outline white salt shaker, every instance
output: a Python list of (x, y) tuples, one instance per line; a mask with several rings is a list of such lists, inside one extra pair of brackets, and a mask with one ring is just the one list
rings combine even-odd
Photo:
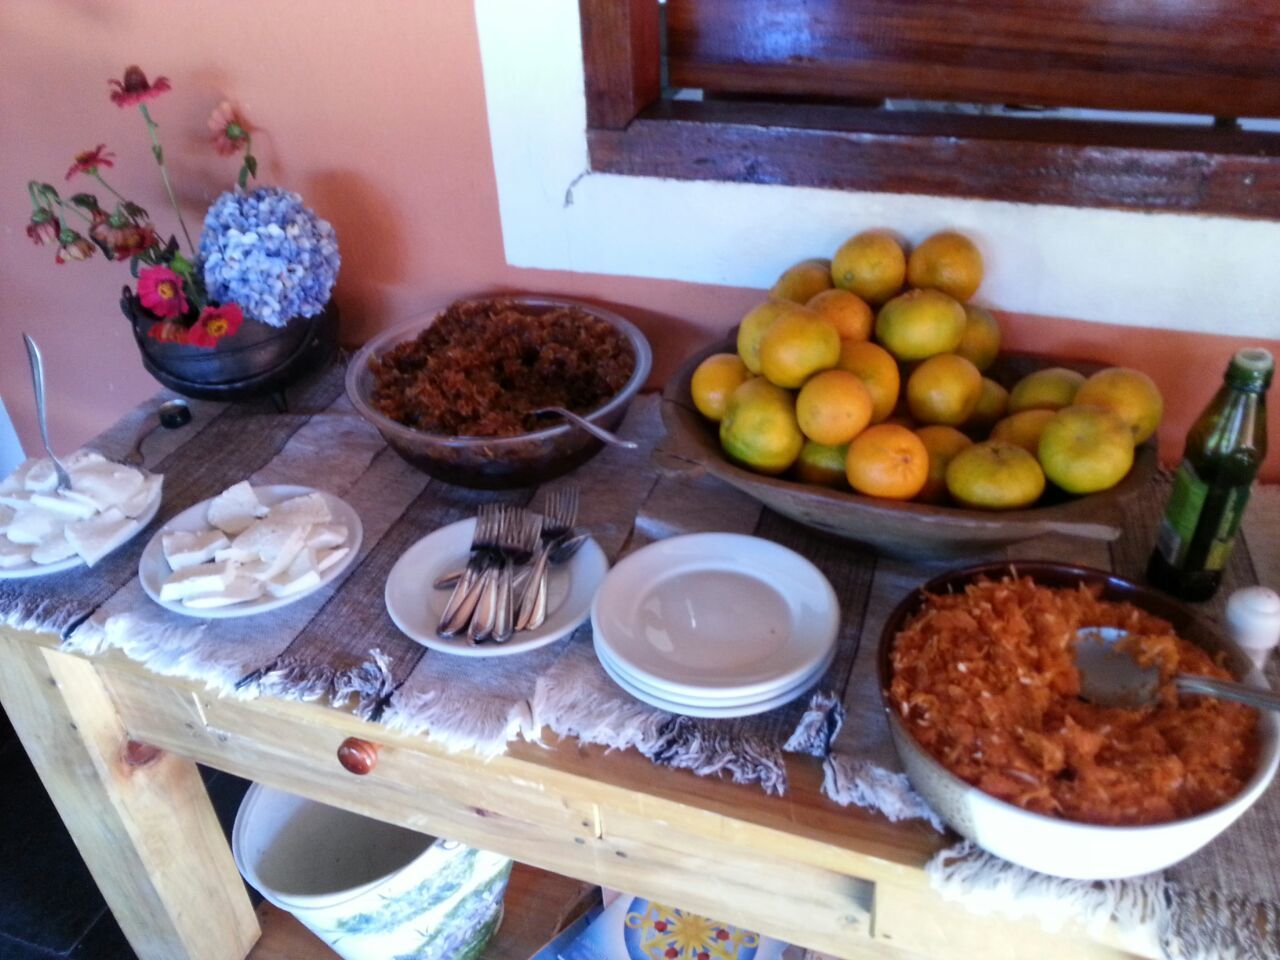
[(1244, 651), (1260, 670), (1264, 670), (1270, 653), (1280, 642), (1280, 594), (1264, 586), (1252, 586), (1238, 590), (1231, 595), (1226, 606), (1226, 617), (1233, 639)]

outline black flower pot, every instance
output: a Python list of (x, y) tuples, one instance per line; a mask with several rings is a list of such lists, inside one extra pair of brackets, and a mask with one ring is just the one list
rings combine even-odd
[(270, 396), (282, 410), (286, 405), (286, 388), (308, 374), (332, 362), (337, 350), (338, 310), (332, 299), (322, 313), (310, 318), (295, 318), (283, 327), (273, 327), (246, 317), (236, 333), (221, 338), (213, 349), (160, 341), (147, 335), (155, 319), (140, 310), (127, 294), (121, 305), (132, 326), (145, 369), (163, 385), (186, 397), (224, 401), (244, 401)]

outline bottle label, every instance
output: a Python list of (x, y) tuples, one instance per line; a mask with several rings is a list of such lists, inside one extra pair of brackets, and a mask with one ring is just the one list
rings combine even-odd
[[(1193, 538), (1201, 522), (1203, 510), (1210, 491), (1208, 485), (1201, 480), (1190, 462), (1184, 461), (1175, 474), (1172, 493), (1157, 535), (1157, 548), (1171, 566), (1182, 567)], [(1251, 484), (1229, 487), (1223, 492), (1221, 502), (1216, 505), (1217, 517), (1203, 517), (1204, 522), (1213, 524), (1213, 533), (1200, 566), (1205, 571), (1221, 571), (1227, 562), (1251, 492)]]
[(1199, 520), (1208, 491), (1207, 485), (1199, 478), (1190, 462), (1184, 460), (1175, 474), (1170, 498), (1157, 535), (1157, 548), (1171, 566), (1179, 567), (1184, 559)]

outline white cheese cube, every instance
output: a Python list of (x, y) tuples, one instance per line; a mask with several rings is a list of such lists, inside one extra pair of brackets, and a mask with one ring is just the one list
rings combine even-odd
[(25, 491), (25, 480), (29, 471), (38, 461), (34, 459), (28, 459), (15, 468), (7, 477), (0, 481), (0, 495), (12, 494), (21, 491)]
[(302, 526), (286, 528), (288, 532), (285, 538), (276, 545), (273, 552), (260, 554), (267, 567), (258, 575), (264, 580), (270, 580), (285, 571), (304, 550), (306, 537), (309, 527)]
[(175, 572), (162, 584), (160, 597), (162, 601), (170, 602), (183, 600), (198, 596), (223, 593), (235, 578), (237, 569), (233, 563), (213, 563), (188, 567)]
[(322, 549), (316, 552), (316, 563), (318, 571), (323, 572), (341, 561), (350, 552), (350, 548), (345, 546), (332, 549)]
[(273, 517), (256, 522), (236, 536), (232, 542), (231, 549), (245, 552), (268, 561), (274, 560), (290, 541), (296, 538), (298, 530), (302, 531), (302, 542), (305, 543), (308, 527), (304, 525), (300, 526), (289, 522), (278, 522)]
[(63, 462), (69, 471), (75, 468), (92, 464), (110, 462), (104, 455), (94, 450), (82, 448), (65, 457)]
[(93, 516), (100, 510), (96, 505), (81, 498), (66, 498), (59, 494), (33, 493), (30, 503), (51, 513), (57, 514), (71, 520), (83, 520)]
[(36, 507), (28, 505), (25, 509), (19, 509), (6, 528), (6, 536), (15, 543), (35, 546), (62, 534), (66, 524), (66, 518)]
[(318, 524), (328, 523), (332, 518), (327, 502), (319, 492), (313, 492), (280, 502), (271, 507), (268, 515), (272, 520), (311, 524)]
[(196, 532), (180, 531), (169, 531), (162, 534), (162, 551), (172, 571), (214, 560), (216, 552), (230, 545), (230, 541), (223, 532), (215, 528)]
[(32, 562), (43, 565), (60, 562), (74, 556), (76, 552), (75, 548), (69, 541), (64, 532), (60, 531), (34, 547), (30, 558)]
[(23, 486), (28, 492), (50, 492), (56, 489), (57, 483), (57, 475), (51, 460), (43, 458), (31, 462), (24, 475)]
[(162, 494), (163, 475), (155, 474), (145, 474), (143, 484), (134, 495), (120, 504), (120, 508), (127, 517), (138, 517), (147, 511), (155, 501), (159, 500)]
[(16, 511), (10, 506), (0, 504), (0, 535), (3, 535), (5, 530), (16, 514)]
[(144, 474), (135, 468), (105, 460), (82, 464), (69, 470), (72, 481), (72, 489), (82, 496), (86, 497), (103, 510), (113, 506), (119, 506), (135, 495), (144, 485)]
[(260, 582), (250, 577), (236, 576), (223, 592), (189, 597), (183, 601), (184, 606), (194, 609), (210, 609), (242, 603), (258, 599), (263, 593), (263, 587)]
[(266, 588), (274, 597), (286, 597), (306, 592), (320, 586), (321, 578), (316, 565), (316, 559), (313, 551), (308, 548), (299, 552), (287, 568), (266, 582)]
[(267, 515), (268, 509), (259, 500), (251, 485), (246, 481), (242, 481), (224, 491), (212, 500), (208, 509), (207, 519), (210, 524), (233, 536), (246, 530), (253, 524), (254, 520)]
[(317, 550), (327, 548), (341, 547), (347, 542), (348, 528), (341, 524), (319, 524), (312, 527), (308, 535), (306, 546)]
[(31, 562), (32, 547), (25, 545), (16, 544), (0, 535), (0, 569), (10, 569), (26, 565)]
[(30, 505), (32, 494), (27, 491), (13, 491), (6, 493), (0, 493), (0, 505), (9, 507), (14, 510), (21, 510)]
[(128, 540), (140, 529), (141, 525), (137, 520), (127, 517), (119, 507), (111, 507), (93, 518), (69, 524), (66, 529), (66, 537), (75, 550), (90, 567)]

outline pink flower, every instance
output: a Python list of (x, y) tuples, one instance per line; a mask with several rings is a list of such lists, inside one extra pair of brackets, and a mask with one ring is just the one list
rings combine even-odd
[(187, 343), (204, 347), (214, 347), (220, 338), (236, 334), (243, 322), (243, 314), (239, 304), (229, 303), (214, 307), (206, 307), (187, 335)]
[(151, 325), (148, 331), (148, 336), (160, 342), (187, 343), (187, 331), (179, 324), (166, 321), (157, 321)]
[(90, 241), (72, 229), (64, 227), (59, 234), (59, 249), (55, 259), (56, 264), (62, 264), (68, 261), (81, 261), (86, 260), (93, 255), (95, 247)]
[(57, 241), (61, 232), (59, 219), (47, 210), (41, 209), (34, 213), (26, 229), (27, 236), (37, 245), (46, 245)]
[(92, 175), (97, 173), (99, 167), (112, 167), (113, 163), (111, 158), (115, 156), (105, 150), (105, 144), (99, 144), (96, 148), (80, 152), (75, 156), (73, 165), (68, 170), (65, 179), (69, 180), (78, 173)]
[(187, 312), (188, 306), (181, 277), (167, 266), (153, 266), (140, 271), (137, 292), (141, 304), (154, 315), (164, 319), (180, 317)]
[(212, 144), (217, 153), (223, 156), (230, 156), (245, 149), (249, 142), (249, 126), (235, 106), (228, 101), (223, 101), (214, 110), (208, 120), (208, 127), (212, 136)]
[(136, 224), (117, 214), (108, 218), (95, 216), (95, 221), (90, 230), (90, 236), (116, 260), (125, 260), (143, 253), (159, 241), (158, 235), (150, 224)]
[(153, 84), (149, 82), (140, 67), (131, 64), (125, 71), (123, 81), (112, 79), (107, 82), (116, 88), (110, 95), (111, 100), (119, 106), (124, 107), (135, 105), (150, 100), (171, 89), (170, 83), (166, 77), (158, 77)]

